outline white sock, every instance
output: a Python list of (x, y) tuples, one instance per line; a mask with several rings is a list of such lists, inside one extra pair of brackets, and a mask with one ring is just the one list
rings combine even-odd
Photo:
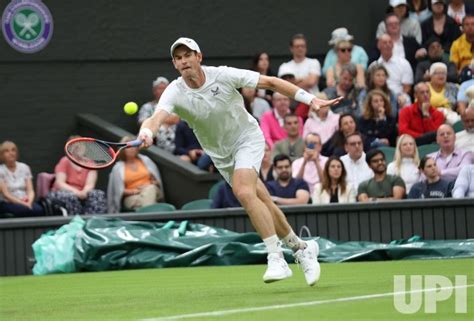
[(281, 244), (281, 243), (276, 235), (273, 235), (269, 237), (264, 239), (263, 240), (263, 241), (267, 249), (268, 254), (273, 253), (282, 253)]
[(306, 242), (302, 240), (292, 231), (287, 235), (287, 236), (282, 239), (283, 243), (293, 250), (295, 252), (301, 249), (302, 249), (306, 248)]

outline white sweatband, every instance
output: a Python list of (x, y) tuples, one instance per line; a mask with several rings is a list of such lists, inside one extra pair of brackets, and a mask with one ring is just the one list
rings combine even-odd
[(146, 136), (150, 138), (151, 139), (153, 139), (153, 133), (151, 129), (144, 127), (146, 128), (141, 128), (139, 132), (139, 136), (145, 135)]
[(307, 105), (310, 105), (314, 97), (315, 99), (315, 96), (300, 88), (297, 91), (294, 98), (296, 101), (301, 102)]

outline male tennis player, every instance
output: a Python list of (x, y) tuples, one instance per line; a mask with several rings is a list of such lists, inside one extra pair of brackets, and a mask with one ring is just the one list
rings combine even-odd
[(219, 67), (201, 66), (203, 56), (197, 42), (188, 38), (180, 38), (172, 44), (170, 51), (174, 66), (182, 76), (169, 85), (161, 96), (154, 114), (143, 122), (138, 137), (143, 140), (145, 147), (151, 146), (154, 136), (163, 122), (171, 113), (175, 113), (188, 122), (206, 153), (211, 157), (216, 167), (232, 188), (234, 193), (248, 214), (253, 225), (263, 240), (268, 252), (268, 266), (262, 280), (267, 283), (285, 279), (291, 277), (292, 273), (283, 257), (280, 239), (294, 251), (294, 257), (301, 266), (307, 283), (312, 286), (319, 280), (320, 268), (317, 258), (320, 249), (315, 241), (303, 241), (293, 232), (281, 210), (273, 202), (263, 183), (257, 178), (264, 152), (265, 140), (256, 120), (245, 110), (243, 100), (237, 89), (243, 87), (266, 89), (279, 92), (300, 102), (316, 106), (326, 106), (338, 103), (340, 98), (326, 101), (319, 99), (290, 83), (278, 78), (265, 76), (253, 71), (237, 69), (223, 66)]

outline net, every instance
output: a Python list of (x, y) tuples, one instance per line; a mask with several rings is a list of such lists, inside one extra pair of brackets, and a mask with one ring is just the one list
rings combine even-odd
[(77, 164), (81, 166), (88, 167), (98, 167), (105, 166), (113, 162), (114, 158), (114, 152), (111, 147), (107, 145), (97, 141), (93, 141), (89, 140), (85, 141), (80, 140), (69, 143), (66, 147), (66, 151), (69, 158)]

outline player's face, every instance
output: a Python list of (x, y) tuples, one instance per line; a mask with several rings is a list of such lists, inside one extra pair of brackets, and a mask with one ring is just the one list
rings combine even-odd
[(174, 66), (183, 77), (189, 77), (196, 76), (199, 72), (200, 68), (200, 64), (202, 60), (202, 54), (194, 51), (183, 45), (176, 48), (173, 54), (173, 62)]
[(277, 174), (278, 179), (284, 181), (286, 181), (290, 179), (291, 177), (291, 164), (289, 160), (281, 160), (283, 161), (278, 161), (275, 167), (275, 170)]

